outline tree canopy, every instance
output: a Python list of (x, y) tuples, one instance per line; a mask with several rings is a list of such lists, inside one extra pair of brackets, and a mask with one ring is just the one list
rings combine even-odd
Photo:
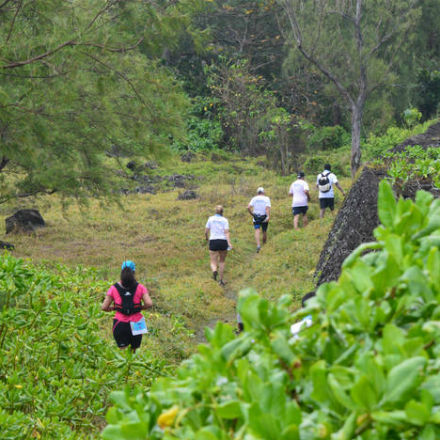
[(39, 1), (13, 0), (0, 4), (0, 140), (0, 173), (2, 189), (1, 203), (12, 197), (19, 197), (54, 191), (67, 195), (80, 196), (89, 192), (97, 196), (110, 191), (111, 174), (104, 153), (114, 148), (129, 153), (143, 155), (156, 154), (170, 143), (170, 139), (183, 136), (183, 117), (187, 104), (187, 98), (169, 70), (160, 65), (158, 58), (166, 40), (168, 45), (175, 44), (179, 33), (174, 30), (185, 25), (186, 17), (176, 6), (165, 6), (165, 2), (81, 0), (73, 2), (58, 0)]

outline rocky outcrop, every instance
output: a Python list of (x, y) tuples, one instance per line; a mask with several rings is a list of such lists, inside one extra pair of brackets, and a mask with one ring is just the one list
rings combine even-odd
[(1, 241), (0, 242), (0, 249), (13, 250), (15, 249), (15, 246), (12, 244), (7, 242)]
[(21, 209), (11, 216), (5, 219), (6, 227), (6, 234), (13, 232), (33, 232), (37, 228), (45, 226), (45, 222), (38, 210), (34, 209)]
[(195, 191), (191, 190), (188, 190), (178, 195), (178, 200), (191, 200), (199, 198), (199, 196)]
[(413, 136), (414, 137), (409, 138), (400, 144), (396, 145), (391, 151), (395, 152), (399, 152), (403, 151), (406, 147), (411, 146), (419, 145), (424, 148), (433, 147), (440, 147), (440, 121), (430, 126), (425, 133)]
[[(385, 170), (366, 166), (355, 181), (336, 218), (323, 249), (314, 275), (317, 285), (338, 279), (343, 261), (355, 249), (362, 243), (374, 240), (373, 232), (379, 223), (377, 212), (377, 199), (379, 182), (385, 177)], [(425, 148), (440, 146), (440, 123), (432, 125), (424, 134), (417, 135), (394, 147), (392, 151), (398, 152), (402, 151), (408, 146), (419, 145)], [(399, 188), (398, 194), (408, 198), (414, 198), (417, 191), (421, 189), (431, 192), (436, 197), (440, 197), (440, 191), (432, 185), (431, 181), (429, 179), (408, 182), (403, 189)]]

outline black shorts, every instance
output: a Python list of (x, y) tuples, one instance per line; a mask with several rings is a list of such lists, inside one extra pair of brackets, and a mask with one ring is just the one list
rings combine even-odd
[(307, 213), (308, 207), (309, 206), (301, 206), (297, 207), (292, 207), (292, 212), (294, 216), (297, 215), (301, 214), (305, 215)]
[(333, 212), (334, 208), (334, 198), (321, 198), (319, 199), (320, 203), (320, 207), (321, 209), (330, 208)]
[(221, 239), (215, 239), (209, 241), (209, 250), (212, 251), (226, 251), (228, 247), (228, 243), (227, 240)]
[(256, 222), (254, 221), (253, 223), (254, 229), (260, 229), (260, 226), (264, 233), (267, 229), (269, 224), (269, 222)]
[(129, 322), (124, 322), (113, 319), (113, 335), (116, 342), (119, 348), (123, 348), (131, 345), (132, 349), (136, 349), (140, 347), (142, 338), (142, 334), (140, 335), (132, 335), (131, 327)]

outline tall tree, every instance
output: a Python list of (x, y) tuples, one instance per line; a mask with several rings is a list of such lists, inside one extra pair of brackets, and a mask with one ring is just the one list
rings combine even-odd
[(172, 26), (184, 18), (174, 2), (165, 5), (160, 2), (146, 2), (139, 0), (79, 0), (75, 1), (51, 0), (11, 0), (0, 2), (0, 204), (12, 198), (55, 192), (68, 196), (77, 196), (111, 194), (112, 173), (104, 153), (115, 145), (129, 153), (147, 156), (158, 152), (169, 144), (171, 138), (182, 135), (182, 115), (186, 106), (186, 98), (168, 70), (164, 69), (155, 59), (165, 41), (178, 40)]
[(279, 0), (288, 19), (292, 36), (292, 43), (300, 53), (332, 83), (348, 106), (351, 116), (352, 147), (351, 152), (351, 170), (353, 178), (361, 163), (361, 152), (360, 145), (362, 120), (366, 102), (373, 92), (384, 85), (389, 84), (393, 77), (393, 71), (402, 41), (420, 13), (419, 0), (316, 0), (312, 2), (305, 0)]

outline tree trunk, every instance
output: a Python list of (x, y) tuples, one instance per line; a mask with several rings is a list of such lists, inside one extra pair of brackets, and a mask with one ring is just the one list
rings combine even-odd
[(353, 179), (360, 166), (361, 162), (360, 136), (361, 134), (361, 129), (363, 110), (363, 105), (358, 103), (352, 106), (352, 132), (351, 130), (352, 136), (351, 159), (351, 175)]

